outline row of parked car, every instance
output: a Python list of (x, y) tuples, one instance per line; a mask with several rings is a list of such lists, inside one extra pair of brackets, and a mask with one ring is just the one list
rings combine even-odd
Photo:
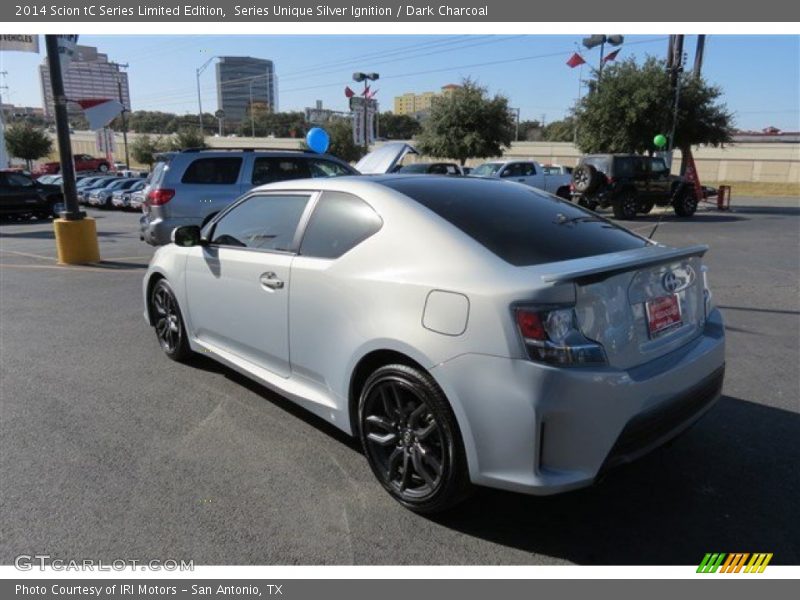
[(115, 208), (122, 209), (139, 209), (144, 201), (144, 190), (146, 186), (146, 178), (140, 177), (96, 176), (82, 178), (77, 184), (77, 192), (79, 204), (107, 209)]

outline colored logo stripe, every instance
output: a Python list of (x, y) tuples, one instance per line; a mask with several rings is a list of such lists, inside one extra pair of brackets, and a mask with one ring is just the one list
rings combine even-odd
[(744, 567), (743, 573), (763, 573), (773, 556), (773, 553), (755, 553), (751, 555), (750, 553), (706, 553), (697, 569), (697, 573), (715, 573), (719, 570), (720, 573), (740, 573)]

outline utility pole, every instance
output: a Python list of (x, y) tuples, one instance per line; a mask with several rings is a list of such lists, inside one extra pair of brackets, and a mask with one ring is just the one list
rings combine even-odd
[(706, 35), (700, 34), (697, 38), (697, 42), (696, 49), (693, 72), (693, 76), (696, 78), (700, 78), (704, 56), (705, 39)]
[(117, 75), (118, 98), (123, 107), (121, 114), (124, 151), (126, 168), (130, 170), (130, 161), (127, 135), (128, 129), (126, 112), (129, 112), (129, 107), (125, 105), (122, 88), (122, 83), (119, 69), (122, 68), (128, 69), (128, 63), (123, 64), (117, 63), (109, 63), (118, 68)]
[(670, 68), (669, 76), (670, 78), (670, 85), (674, 95), (673, 116), (671, 130), (668, 140), (668, 146), (667, 151), (672, 152), (674, 148), (674, 143), (677, 126), (680, 94), (680, 75), (683, 70), (683, 64), (684, 58), (683, 53), (684, 35), (678, 34), (671, 37), (670, 47), (672, 54), (668, 61)]
[(78, 202), (74, 166), (69, 133), (69, 125), (67, 109), (67, 99), (65, 95), (57, 35), (45, 35), (48, 66), (52, 90), (57, 138), (60, 160), (60, 171), (62, 175), (62, 186), (64, 198), (65, 210), (60, 216), (63, 220), (78, 221), (85, 217), (85, 213), (81, 211)]

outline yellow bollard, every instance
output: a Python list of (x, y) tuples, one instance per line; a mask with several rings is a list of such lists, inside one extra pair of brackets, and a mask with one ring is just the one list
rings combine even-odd
[(81, 264), (98, 262), (100, 259), (99, 248), (96, 231), (96, 221), (92, 218), (84, 218), (80, 220), (67, 220), (58, 218), (53, 221), (55, 234), (58, 259), (58, 264)]

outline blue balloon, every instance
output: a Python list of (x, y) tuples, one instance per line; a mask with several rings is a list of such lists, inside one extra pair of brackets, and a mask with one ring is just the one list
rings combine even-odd
[(325, 153), (328, 149), (330, 142), (329, 134), (323, 129), (318, 127), (314, 127), (307, 132), (306, 139), (306, 144), (311, 150), (317, 153)]

